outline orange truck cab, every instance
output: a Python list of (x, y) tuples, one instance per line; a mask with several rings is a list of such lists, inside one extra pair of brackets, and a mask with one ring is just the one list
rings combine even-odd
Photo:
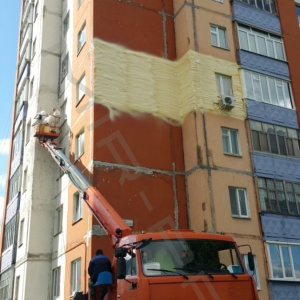
[[(218, 299), (227, 300), (238, 299), (249, 300), (258, 299), (255, 283), (252, 276), (248, 274), (235, 242), (231, 237), (219, 234), (197, 233), (191, 230), (168, 230), (170, 231), (132, 235), (122, 238), (118, 247), (115, 252), (116, 257), (114, 263), (116, 270), (117, 283), (111, 299), (137, 299), (150, 300), (199, 299), (214, 300)], [(250, 261), (252, 253), (249, 254)]]

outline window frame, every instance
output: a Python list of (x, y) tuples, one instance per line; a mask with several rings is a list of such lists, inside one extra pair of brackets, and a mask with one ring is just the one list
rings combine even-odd
[(63, 204), (61, 204), (58, 208), (57, 207), (55, 211), (54, 224), (54, 236), (58, 235), (58, 234), (62, 233), (63, 221)]
[[(210, 24), (210, 29), (211, 45), (218, 48), (225, 49), (229, 49), (228, 44), (227, 31), (226, 27), (221, 26), (213, 24)], [(221, 37), (222, 33), (224, 36), (224, 45), (222, 45)], [(214, 43), (213, 35), (216, 39), (216, 43)]]
[(86, 43), (86, 22), (84, 22), (78, 33), (77, 38), (77, 53), (79, 54)]
[[(250, 209), (248, 200), (247, 191), (245, 188), (235, 187), (233, 186), (229, 186), (228, 189), (229, 193), (229, 197), (231, 210), (231, 216), (235, 218), (249, 219), (251, 218), (250, 213)], [(242, 212), (241, 203), (242, 199), (240, 199), (240, 195), (239, 192), (243, 192), (244, 198), (244, 207), (246, 210), (246, 214), (245, 216)], [(234, 191), (234, 199), (232, 199), (232, 193), (230, 192), (231, 190)], [(235, 207), (237, 209), (237, 213), (234, 212)]]
[[(251, 134), (252, 150), (262, 152), (269, 153), (273, 155), (279, 155), (285, 157), (289, 157), (300, 158), (300, 132), (296, 129), (258, 121), (250, 120), (250, 128)], [(279, 134), (283, 129), (285, 129), (285, 134)]]
[(76, 104), (78, 105), (84, 97), (86, 94), (86, 79), (85, 72), (80, 78), (77, 83), (76, 88), (76, 97), (77, 99)]
[(52, 291), (51, 289), (52, 295), (52, 299), (55, 299), (59, 297), (60, 295), (60, 283), (61, 271), (61, 267), (59, 266), (52, 270)]
[(248, 256), (248, 254), (243, 254), (244, 261), (249, 274), (253, 276), (256, 286), (257, 290), (261, 290), (261, 286), (260, 281), (258, 268), (257, 259), (256, 255), (253, 255), (254, 263), (254, 271), (251, 271), (249, 267)]
[[(282, 61), (286, 61), (286, 57), (283, 40), (281, 36), (277, 36), (277, 35), (262, 31), (242, 24), (238, 24), (237, 26), (239, 46), (239, 49), (247, 51), (278, 60)], [(263, 54), (260, 49), (261, 49), (260, 45), (258, 40), (264, 39), (265, 43), (266, 54)], [(277, 47), (276, 49), (276, 44), (281, 44), (280, 52), (282, 52), (282, 59), (280, 56)], [(247, 47), (244, 47), (246, 43), (242, 43), (242, 32), (247, 39), (243, 42), (247, 42)], [(270, 50), (270, 43), (272, 43), (272, 48), (274, 52), (274, 56), (271, 55)], [(255, 49), (251, 48), (255, 45)], [(251, 41), (255, 43), (253, 45)]]
[(24, 239), (24, 230), (25, 222), (25, 218), (23, 218), (20, 222), (19, 228), (18, 239), (18, 247), (21, 247), (23, 245)]
[(79, 257), (71, 262), (71, 278), (70, 290), (70, 294), (71, 296), (74, 292), (81, 291), (81, 257)]
[[(275, 15), (277, 14), (275, 2), (272, 3), (272, 0), (266, 0), (268, 1), (269, 9), (265, 9), (265, 5), (264, 1), (260, 0), (240, 0), (239, 1), (248, 5), (252, 6), (257, 7), (255, 8), (260, 9)], [(261, 7), (257, 4), (260, 3), (261, 3)], [(251, 2), (249, 1), (252, 1), (253, 4), (251, 5)]]
[(82, 130), (76, 135), (75, 140), (75, 160), (77, 161), (80, 157), (84, 155), (85, 149), (84, 145), (85, 139), (85, 134), (84, 130)]
[(70, 16), (69, 11), (68, 11), (63, 20), (63, 37), (66, 37), (67, 34), (69, 29)]
[[(293, 255), (292, 247), (296, 247), (299, 248), (299, 254), (300, 252), (300, 244), (294, 243), (281, 243), (269, 241), (267, 241), (267, 250), (270, 279), (270, 280), (283, 281), (300, 281), (300, 259), (297, 263), (298, 267), (298, 271), (299, 277), (296, 277), (295, 262)], [(275, 246), (277, 247), (276, 251), (277, 257), (279, 260), (277, 263), (273, 260), (272, 262), (272, 257), (273, 255), (271, 253), (270, 246)], [(287, 250), (288, 252), (288, 257), (290, 264), (290, 266), (286, 264), (285, 265), (285, 261), (283, 253), (283, 249)], [(282, 273), (282, 276), (278, 275), (274, 275), (274, 269), (276, 265), (278, 265), (279, 273)], [(292, 276), (288, 276), (286, 275), (288, 267), (290, 267), (291, 268)], [(298, 258), (299, 259), (300, 255)]]
[(67, 75), (69, 71), (69, 54), (67, 53), (64, 57), (61, 64), (61, 83), (64, 80)]
[(73, 224), (77, 223), (79, 221), (83, 218), (83, 200), (82, 200), (80, 192), (76, 192), (73, 196), (73, 216), (72, 220)]
[[(216, 80), (218, 92), (220, 97), (228, 96), (233, 97), (232, 79), (232, 77), (228, 75), (217, 73), (215, 73)], [(227, 89), (229, 92), (229, 94), (227, 93), (226, 92)]]
[[(245, 89), (246, 98), (274, 105), (281, 107), (292, 109), (294, 105), (293, 101), (293, 97), (290, 82), (277, 78), (273, 77), (247, 70), (243, 70), (243, 81)], [(283, 98), (280, 97), (280, 93), (279, 89), (281, 89)], [(260, 93), (259, 97), (257, 97), (257, 93)]]
[[(268, 178), (261, 177), (257, 177), (258, 197), (259, 197), (260, 207), (261, 211), (265, 212), (281, 214), (296, 216), (300, 216), (300, 183), (283, 180)], [(283, 210), (284, 201), (285, 203), (285, 213)], [(289, 190), (288, 186), (292, 187), (292, 190)], [(280, 189), (280, 182), (282, 187)]]
[[(225, 127), (221, 127), (222, 139), (223, 149), (223, 153), (227, 155), (240, 156), (242, 155), (241, 151), (239, 135), (239, 130)], [(232, 140), (235, 138), (235, 143), (237, 147), (237, 152), (235, 153), (233, 149), (233, 144)], [(229, 149), (228, 153), (225, 149), (224, 144), (224, 137), (226, 137), (226, 141), (228, 141), (227, 149)], [(231, 134), (236, 133), (236, 136), (234, 137), (233, 135)]]

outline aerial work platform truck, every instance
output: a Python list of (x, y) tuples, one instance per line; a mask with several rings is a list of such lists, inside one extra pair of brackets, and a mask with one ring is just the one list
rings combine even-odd
[[(89, 182), (69, 159), (65, 156), (55, 139), (59, 137), (59, 132), (56, 124), (54, 128), (48, 124), (36, 123), (35, 136), (40, 144), (49, 151), (55, 161), (61, 169), (82, 194), (83, 199), (97, 220), (110, 237), (115, 256), (112, 263), (113, 273), (113, 281), (109, 288), (109, 292), (106, 297), (107, 300), (129, 300), (133, 299), (148, 300), (194, 300), (198, 299), (213, 300), (257, 300), (258, 296), (254, 278), (247, 270), (238, 246), (232, 237), (222, 234), (214, 234), (197, 232), (188, 229), (170, 230), (159, 232), (152, 232), (133, 234), (131, 229), (117, 212), (95, 187), (91, 186)], [(247, 253), (250, 269), (254, 270), (253, 256), (251, 250)]]

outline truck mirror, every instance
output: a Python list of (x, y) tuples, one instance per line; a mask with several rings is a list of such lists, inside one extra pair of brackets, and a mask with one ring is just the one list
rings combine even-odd
[(119, 258), (123, 257), (124, 258), (127, 254), (127, 249), (122, 247), (118, 247), (120, 248), (116, 248), (115, 251), (115, 257)]
[(126, 262), (124, 257), (119, 257), (117, 258), (117, 262), (116, 271), (117, 279), (125, 279), (126, 275)]
[(248, 255), (248, 261), (249, 269), (252, 271), (254, 271), (255, 267), (254, 262), (254, 257), (252, 253), (253, 252), (248, 252), (247, 257)]

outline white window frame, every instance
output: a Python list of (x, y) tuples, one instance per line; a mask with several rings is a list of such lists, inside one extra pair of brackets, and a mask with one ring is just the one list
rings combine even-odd
[(68, 74), (69, 66), (69, 56), (70, 55), (66, 54), (62, 62), (61, 67), (61, 81), (63, 81), (67, 75)]
[[(241, 152), (239, 138), (239, 131), (236, 129), (234, 129), (222, 127), (221, 129), (222, 133), (223, 152), (226, 154), (241, 156)], [(235, 139), (235, 143), (237, 147), (237, 151), (236, 153), (233, 146), (234, 142), (234, 138)], [(225, 151), (225, 142), (227, 147), (226, 148), (230, 151)]]
[(251, 271), (249, 265), (248, 259), (248, 255), (247, 254), (243, 254), (244, 261), (249, 274), (252, 275), (253, 275), (254, 280), (256, 284), (257, 290), (261, 290), (261, 287), (260, 282), (258, 269), (257, 264), (257, 260), (256, 255), (253, 255), (254, 263), (254, 271)]
[[(243, 70), (243, 81), (246, 98), (282, 107), (289, 108), (293, 108), (293, 100), (291, 87), (289, 82), (281, 79), (250, 71), (246, 70)], [(280, 96), (282, 94), (283, 98)]]
[(86, 42), (86, 24), (85, 22), (79, 31), (78, 34), (78, 41), (77, 52), (79, 53), (85, 44)]
[(75, 159), (78, 160), (84, 153), (84, 147), (85, 135), (83, 130), (77, 134), (77, 135), (75, 139)]
[(19, 247), (23, 245), (24, 237), (24, 232), (25, 220), (24, 218), (20, 221), (19, 232), (18, 241), (18, 245)]
[(71, 264), (71, 287), (70, 293), (71, 295), (78, 291), (81, 291), (81, 258), (79, 258), (77, 259), (72, 261)]
[[(218, 90), (220, 97), (229, 96), (233, 96), (232, 81), (232, 80), (231, 76), (216, 73), (216, 79)], [(227, 92), (228, 91), (230, 92)]]
[(61, 267), (59, 266), (52, 270), (52, 299), (54, 299), (59, 298), (60, 294), (60, 283), (61, 271)]
[(64, 38), (66, 36), (69, 29), (70, 16), (68, 11), (65, 17), (64, 16), (63, 25), (63, 34)]
[(73, 195), (73, 223), (75, 223), (80, 220), (81, 220), (83, 215), (82, 208), (82, 201), (81, 194), (78, 192)]
[(77, 84), (77, 105), (80, 102), (85, 95), (86, 93), (86, 77), (84, 73), (81, 78), (79, 80)]
[[(211, 40), (211, 44), (216, 47), (218, 47), (224, 49), (228, 49), (228, 43), (227, 36), (227, 32), (225, 27), (217, 26), (219, 25), (210, 24), (210, 30)], [(221, 38), (220, 40), (221, 34), (224, 34), (224, 45), (221, 44)], [(216, 44), (214, 41), (213, 37), (215, 37), (216, 41)]]
[[(238, 34), (240, 49), (248, 51), (269, 57), (279, 60), (284, 61), (286, 61), (284, 46), (282, 38), (279, 36), (273, 35), (267, 32), (263, 32), (244, 25), (238, 25)], [(264, 40), (264, 44), (266, 48), (266, 54), (261, 53), (259, 49), (259, 44), (258, 39)], [(244, 47), (241, 40), (241, 33), (247, 34), (246, 35), (246, 39), (247, 45), (248, 46)], [(283, 57), (281, 58), (277, 52), (275, 44), (279, 44), (281, 47)], [(270, 47), (267, 47), (271, 45), (274, 53), (274, 57), (270, 51)], [(251, 42), (252, 40), (254, 43), (253, 45)], [(253, 49), (252, 46), (256, 46)]]
[(54, 229), (54, 236), (57, 235), (62, 232), (63, 215), (63, 205), (61, 205), (56, 209), (55, 214), (54, 222), (55, 220)]
[[(270, 278), (271, 280), (286, 281), (300, 281), (300, 256), (294, 255), (296, 256), (293, 256), (292, 249), (292, 247), (296, 247), (299, 248), (299, 253), (300, 251), (300, 244), (292, 243), (288, 243), (268, 242), (267, 240), (267, 248)], [(279, 260), (280, 265), (277, 266), (278, 270), (278, 271), (282, 273), (282, 276), (278, 276), (274, 275), (274, 268), (276, 267), (276, 263), (275, 262), (271, 260), (271, 255), (270, 246), (277, 246), (277, 252)], [(283, 255), (283, 248), (288, 251), (289, 261), (290, 265), (285, 263)], [(298, 259), (297, 263), (299, 266), (298, 273), (298, 277), (296, 277), (295, 262), (295, 261), (294, 257)], [(286, 271), (289, 266), (291, 268), (292, 276), (286, 276)]]
[(15, 289), (14, 296), (14, 300), (18, 300), (19, 298), (20, 281), (20, 280), (20, 275), (16, 277), (15, 282)]
[[(241, 188), (229, 186), (229, 195), (230, 200), (231, 210), (232, 217), (241, 218), (245, 218), (249, 219), (250, 217), (249, 203), (248, 202), (247, 191), (245, 188)], [(246, 214), (244, 214), (243, 215), (241, 206), (243, 198), (242, 200), (240, 197), (240, 193), (243, 193), (245, 202), (243, 204), (246, 210)], [(235, 202), (235, 206), (237, 210), (237, 213), (233, 212), (233, 202)], [(234, 191), (234, 199), (232, 199), (232, 194), (230, 193), (230, 189)]]

